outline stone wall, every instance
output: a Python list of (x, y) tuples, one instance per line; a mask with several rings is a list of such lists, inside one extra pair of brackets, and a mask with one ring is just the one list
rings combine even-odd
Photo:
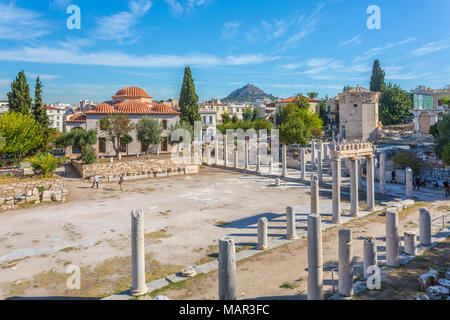
[(97, 174), (102, 181), (118, 181), (123, 174), (124, 179), (131, 179), (152, 178), (191, 174), (195, 174), (199, 172), (200, 163), (192, 163), (190, 158), (179, 158), (177, 159), (167, 159), (159, 160), (153, 159), (129, 161), (119, 161), (115, 159), (111, 162), (106, 163), (84, 164), (76, 160), (72, 160), (72, 165), (78, 172), (83, 179), (91, 177)]
[(62, 202), (66, 200), (67, 195), (66, 182), (62, 179), (43, 179), (39, 180), (32, 180), (20, 182), (4, 184), (0, 184), (0, 201), (1, 209), (6, 210), (15, 208), (20, 205), (25, 204), (36, 204), (48, 202)]

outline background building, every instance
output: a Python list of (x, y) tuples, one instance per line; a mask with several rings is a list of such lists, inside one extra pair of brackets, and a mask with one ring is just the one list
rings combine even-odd
[(50, 127), (55, 128), (60, 132), (63, 132), (64, 128), (64, 120), (65, 108), (60, 108), (49, 106), (44, 106), (44, 110), (45, 108), (50, 123)]

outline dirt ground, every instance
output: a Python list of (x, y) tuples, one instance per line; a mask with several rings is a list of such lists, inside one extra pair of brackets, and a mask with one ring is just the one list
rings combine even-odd
[[(306, 229), (305, 218), (310, 209), (309, 185), (286, 181), (281, 188), (272, 187), (273, 179), (212, 168), (204, 168), (199, 175), (131, 181), (125, 182), (125, 190), (121, 192), (117, 183), (101, 184), (99, 189), (91, 189), (90, 185), (78, 179), (69, 179), (69, 199), (65, 204), (43, 206), (0, 213), (0, 298), (23, 297), (37, 297), (41, 298), (64, 297), (96, 298), (114, 294), (129, 288), (131, 282), (130, 249), (130, 213), (132, 209), (144, 209), (145, 219), (147, 275), (148, 282), (179, 271), (185, 266), (203, 263), (217, 258), (217, 238), (227, 235), (233, 237), (239, 251), (255, 244), (258, 217), (267, 217), (269, 221), (269, 239), (284, 237), (286, 232), (284, 215), (287, 206), (295, 206), (297, 215), (297, 230)], [(304, 292), (306, 284), (305, 260), (306, 256), (305, 240), (300, 240), (286, 246), (260, 254), (240, 263), (238, 272), (239, 290), (245, 293), (241, 298), (276, 297), (301, 297), (296, 294)], [(217, 275), (213, 273), (177, 286), (180, 290), (167, 291), (170, 298), (217, 298)], [(367, 235), (383, 237), (384, 219), (374, 216), (350, 223), (355, 232), (355, 256), (361, 255), (363, 237)], [(336, 266), (336, 229), (324, 232), (324, 246), (326, 266)], [(64, 272), (69, 265), (79, 266), (81, 270), (81, 290), (67, 290), (66, 283), (69, 275)], [(325, 224), (329, 222), (331, 212), (331, 190), (321, 189), (321, 212)], [(435, 218), (449, 210), (449, 202), (437, 201), (428, 206)], [(417, 208), (410, 214), (408, 228), (417, 229), (418, 212)], [(348, 199), (343, 193), (343, 209), (349, 209)], [(327, 271), (324, 276), (331, 280), (331, 272)], [(384, 245), (380, 239), (380, 253)], [(198, 284), (199, 289), (188, 288)]]

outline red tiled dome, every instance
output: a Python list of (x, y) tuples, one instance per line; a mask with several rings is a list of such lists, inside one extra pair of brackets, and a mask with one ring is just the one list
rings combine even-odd
[(68, 123), (85, 123), (86, 121), (86, 115), (79, 113), (77, 114), (75, 114), (67, 120), (65, 121)]
[(146, 114), (151, 113), (151, 109), (149, 105), (145, 103), (135, 100), (124, 100), (124, 101), (117, 104), (116, 104), (115, 108), (115, 112), (117, 113), (134, 114)]
[(134, 86), (130, 86), (121, 89), (117, 92), (115, 96), (113, 96), (114, 99), (121, 98), (151, 98), (147, 93), (146, 91), (138, 87)]
[(111, 105), (105, 102), (102, 102), (102, 103), (95, 105), (92, 110), (93, 111), (97, 113), (114, 113), (114, 107)]
[(173, 115), (180, 114), (177, 112), (171, 107), (167, 105), (166, 104), (153, 102), (151, 112), (155, 114), (175, 114)]

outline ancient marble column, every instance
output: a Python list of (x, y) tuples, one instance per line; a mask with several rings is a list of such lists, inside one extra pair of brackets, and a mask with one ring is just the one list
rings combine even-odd
[(350, 198), (351, 202), (350, 215), (353, 216), (357, 217), (359, 213), (359, 209), (358, 180), (358, 171), (357, 158), (351, 158), (351, 173), (350, 171), (351, 179), (351, 194)]
[(337, 158), (333, 158), (331, 161), (332, 171), (332, 219), (333, 223), (341, 223), (341, 196), (340, 198), (341, 192), (341, 159)]
[(145, 280), (145, 251), (144, 218), (144, 214), (142, 210), (133, 210), (131, 213), (131, 222), (132, 244), (132, 281), (131, 294), (134, 296), (139, 296), (143, 295), (148, 292)]
[(373, 210), (375, 207), (375, 192), (374, 171), (374, 159), (372, 155), (366, 158), (366, 178), (367, 206), (366, 210)]
[(339, 261), (338, 266), (339, 278), (338, 285), (339, 295), (343, 297), (349, 297), (353, 295), (353, 259), (352, 236), (352, 231), (347, 229), (340, 229), (339, 232)]
[(314, 215), (320, 215), (319, 198), (319, 181), (317, 177), (318, 176), (312, 175), (311, 178), (310, 193), (311, 191), (310, 201), (311, 205), (310, 206), (311, 214)]
[(358, 159), (357, 161), (358, 167), (358, 188), (361, 188), (361, 191), (363, 191), (363, 161), (362, 159)]
[(420, 228), (419, 236), (420, 244), (426, 246), (428, 246), (432, 244), (431, 237), (431, 216), (429, 212), (426, 208), (420, 208), (419, 215), (420, 215), (419, 220), (420, 218), (419, 225), (420, 223), (419, 230)]
[(218, 165), (219, 163), (219, 141), (216, 135), (215, 142), (215, 164)]
[(273, 173), (273, 156), (271, 153), (269, 160), (269, 174), (272, 175)]
[(258, 152), (256, 156), (256, 172), (258, 175), (261, 174), (261, 158), (259, 152)]
[(312, 151), (311, 154), (311, 161), (313, 170), (317, 169), (316, 168), (316, 147), (315, 142), (313, 139), (311, 142)]
[(406, 185), (405, 192), (405, 196), (407, 199), (411, 199), (413, 196), (413, 176), (412, 169), (408, 167), (405, 171), (405, 177)]
[(286, 238), (290, 240), (298, 239), (298, 236), (296, 232), (296, 220), (295, 209), (292, 207), (287, 207), (286, 212), (286, 213), (287, 233)]
[(364, 278), (366, 279), (372, 274), (367, 272), (368, 267), (372, 266), (373, 265), (377, 265), (377, 249), (376, 242), (375, 238), (371, 237), (369, 237), (364, 240), (363, 248), (364, 254), (363, 262), (364, 274)]
[(282, 149), (282, 177), (287, 177), (287, 145), (283, 144)]
[(323, 146), (323, 159), (325, 160), (329, 160), (329, 147), (327, 146), (329, 146), (326, 142)]
[(249, 168), (249, 143), (247, 142), (245, 142), (244, 155), (244, 168), (246, 172)]
[(308, 241), (308, 285), (307, 294), (308, 300), (324, 300), (323, 287), (323, 261), (322, 240), (321, 215), (310, 215), (308, 217), (307, 237)]
[(228, 165), (228, 148), (227, 137), (225, 134), (223, 138), (224, 148), (224, 166), (227, 167)]
[(305, 149), (303, 148), (301, 148), (301, 179), (305, 179), (306, 166), (305, 153)]
[(397, 208), (388, 208), (386, 211), (386, 262), (387, 266), (392, 267), (399, 267), (399, 257), (400, 251), (399, 244), (398, 221), (398, 217)]
[(263, 217), (263, 218), (258, 219), (258, 233), (257, 231), (258, 239), (258, 244), (257, 248), (260, 250), (264, 250), (268, 249), (268, 241), (267, 237), (268, 235), (268, 222), (267, 218)]
[(411, 232), (405, 232), (404, 235), (404, 251), (406, 254), (414, 256), (416, 253), (416, 234)]
[(219, 300), (237, 300), (236, 274), (236, 256), (234, 240), (230, 237), (224, 237), (219, 239), (219, 257), (218, 261), (219, 287)]
[(322, 151), (320, 150), (318, 150), (318, 179), (319, 183), (323, 183), (323, 179), (322, 164)]
[(379, 193), (384, 195), (385, 193), (386, 175), (386, 169), (385, 167), (386, 157), (384, 152), (380, 153), (380, 157), (379, 176)]
[(239, 155), (237, 147), (234, 152), (234, 168), (236, 168), (236, 170), (239, 166)]

